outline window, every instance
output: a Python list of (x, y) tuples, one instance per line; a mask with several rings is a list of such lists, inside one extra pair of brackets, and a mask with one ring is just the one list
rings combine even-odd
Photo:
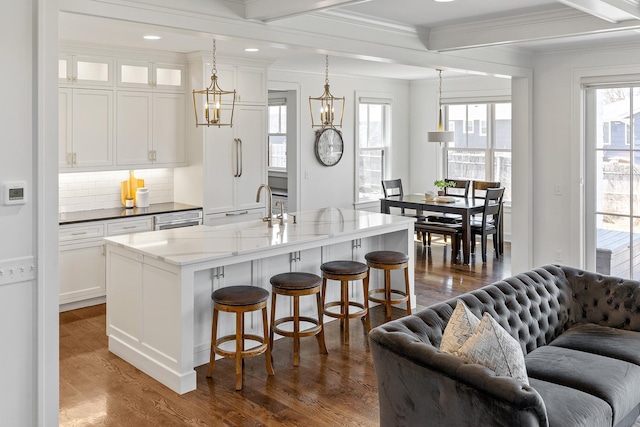
[(268, 141), (268, 168), (274, 170), (286, 170), (287, 166), (287, 137), (286, 132), (287, 114), (286, 99), (270, 99), (268, 110), (269, 118)]
[(494, 181), (499, 181), (505, 188), (504, 202), (510, 203), (511, 199), (511, 103), (496, 103), (452, 104), (445, 105), (445, 114), (447, 118), (448, 130), (454, 130), (454, 142), (447, 144), (445, 156), (445, 169), (447, 177), (464, 179)]
[(383, 196), (381, 181), (386, 178), (385, 174), (386, 164), (386, 155), (389, 149), (390, 139), (391, 100), (385, 99), (359, 98), (358, 111), (358, 130), (357, 159), (358, 163), (357, 196), (357, 202), (376, 200)]
[(640, 112), (638, 108), (640, 104), (640, 82), (632, 82), (625, 85), (615, 85), (591, 83), (585, 86), (585, 135), (586, 139), (585, 162), (585, 176), (586, 216), (585, 234), (587, 262), (590, 267), (599, 273), (637, 280), (640, 276), (640, 237)]

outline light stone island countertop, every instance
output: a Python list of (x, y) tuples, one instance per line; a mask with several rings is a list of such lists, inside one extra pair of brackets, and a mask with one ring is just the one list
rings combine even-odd
[[(272, 228), (268, 227), (266, 222), (258, 220), (211, 227), (207, 226), (196, 226), (131, 234), (105, 238), (105, 242), (135, 251), (146, 256), (150, 256), (178, 266), (209, 261), (217, 259), (297, 245), (340, 236), (351, 236), (366, 232), (392, 228), (407, 228), (407, 223), (415, 221), (412, 218), (339, 208), (325, 208), (316, 210), (298, 212), (285, 215), (285, 225), (279, 225), (279, 221), (274, 218)], [(296, 217), (295, 224), (292, 216)]]

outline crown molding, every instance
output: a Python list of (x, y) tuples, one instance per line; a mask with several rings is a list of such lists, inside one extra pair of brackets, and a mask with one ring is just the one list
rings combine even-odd
[(529, 13), (511, 17), (478, 21), (470, 23), (431, 28), (428, 41), (428, 49), (440, 52), (505, 44), (591, 34), (640, 28), (640, 21), (635, 20), (618, 23), (607, 22), (593, 16), (568, 7), (564, 7), (556, 9)]

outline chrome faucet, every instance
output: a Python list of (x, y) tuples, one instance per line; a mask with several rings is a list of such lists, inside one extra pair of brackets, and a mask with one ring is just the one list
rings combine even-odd
[(258, 188), (256, 198), (256, 202), (260, 202), (260, 198), (261, 190), (264, 188), (266, 191), (268, 199), (267, 202), (267, 216), (261, 219), (268, 223), (268, 227), (272, 227), (272, 215), (273, 217), (272, 208), (272, 192), (270, 187), (266, 184), (261, 184)]
[(280, 207), (280, 212), (277, 216), (276, 218), (279, 219), (279, 225), (282, 226), (284, 225), (284, 204), (282, 200), (276, 200), (275, 205)]

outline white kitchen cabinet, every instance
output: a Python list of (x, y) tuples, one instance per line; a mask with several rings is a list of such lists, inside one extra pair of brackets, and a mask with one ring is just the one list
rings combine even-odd
[(118, 87), (131, 87), (163, 90), (167, 91), (184, 91), (185, 72), (186, 68), (183, 64), (175, 64), (143, 61), (125, 60), (118, 60)]
[(137, 219), (117, 220), (107, 222), (107, 236), (112, 236), (124, 234), (128, 234), (153, 230), (153, 217), (149, 216), (145, 216)]
[(59, 57), (59, 80), (60, 84), (68, 85), (97, 86), (113, 86), (113, 58), (103, 56), (81, 55), (61, 53)]
[(253, 213), (255, 209), (261, 209), (265, 206), (266, 194), (261, 194), (261, 203), (256, 202), (256, 193), (259, 185), (266, 182), (266, 108), (262, 106), (236, 106), (234, 114), (234, 128), (224, 127), (220, 128), (214, 127), (205, 128), (203, 179), (204, 191), (203, 209), (205, 214), (226, 213), (232, 214), (245, 211), (249, 214)]
[(104, 298), (106, 291), (104, 244), (103, 240), (104, 236), (112, 236), (153, 230), (153, 219), (149, 216), (134, 218), (127, 218), (104, 221), (95, 221), (78, 224), (60, 225), (59, 230), (60, 303), (63, 309), (73, 309), (104, 302)]
[[(266, 72), (265, 68), (246, 66), (218, 65), (217, 70), (218, 81), (224, 90), (236, 90), (236, 104), (250, 104), (265, 105), (267, 102), (267, 95)], [(210, 79), (211, 73), (210, 64), (205, 64), (205, 71), (204, 75)]]
[(77, 168), (107, 167), (113, 165), (112, 147), (113, 143), (113, 91), (108, 89), (59, 88), (59, 165), (61, 170)]
[(117, 166), (175, 166), (183, 164), (186, 160), (186, 106), (185, 95), (180, 93), (166, 93), (123, 91), (118, 91), (117, 100), (116, 160)]
[(105, 264), (103, 239), (104, 235), (104, 223), (90, 223), (83, 225), (60, 226), (59, 233), (60, 246), (59, 257), (60, 281), (60, 304), (70, 303), (82, 300), (105, 296)]

